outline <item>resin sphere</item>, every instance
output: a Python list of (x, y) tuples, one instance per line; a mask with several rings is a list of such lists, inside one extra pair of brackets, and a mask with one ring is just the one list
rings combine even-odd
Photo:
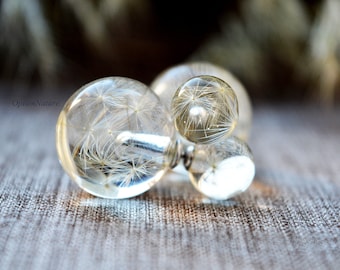
[(107, 198), (126, 198), (138, 195), (146, 191), (162, 177), (173, 161), (174, 151), (176, 151), (175, 133), (169, 113), (160, 102), (158, 97), (146, 86), (138, 81), (121, 77), (110, 77), (97, 80), (82, 87), (69, 98), (59, 116), (56, 128), (56, 142), (59, 159), (63, 167), (68, 174), (81, 188), (94, 195)]
[(215, 142), (221, 138), (229, 135), (234, 129), (237, 123), (238, 117), (238, 105), (237, 98), (233, 90), (227, 83), (216, 77), (204, 75), (191, 78), (179, 87), (172, 98), (171, 109), (176, 128), (181, 135), (191, 142), (202, 144), (210, 144)]
[(250, 134), (252, 119), (252, 108), (249, 96), (244, 87), (238, 79), (228, 71), (221, 67), (205, 62), (193, 62), (191, 63), (185, 63), (168, 68), (155, 78), (150, 87), (160, 98), (163, 103), (170, 109), (172, 99), (174, 94), (181, 85), (193, 77), (204, 75), (214, 76), (224, 81), (233, 88), (238, 100), (239, 116), (237, 126), (232, 134), (246, 141), (247, 141)]
[(252, 182), (255, 174), (255, 167), (251, 151), (245, 143), (237, 138), (232, 136), (224, 140), (212, 145), (196, 145), (194, 146), (190, 162), (187, 166), (188, 167), (190, 179), (196, 189), (208, 197), (219, 200), (224, 200), (235, 196), (246, 190)]

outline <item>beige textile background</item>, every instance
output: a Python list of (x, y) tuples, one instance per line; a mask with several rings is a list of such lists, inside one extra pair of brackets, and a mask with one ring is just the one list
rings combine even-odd
[(250, 143), (254, 153), (257, 171), (255, 181), (245, 193), (228, 201), (216, 202), (204, 198), (193, 189), (184, 175), (178, 181), (169, 176), (148, 192), (134, 198), (123, 200), (112, 200), (96, 198), (83, 192), (65, 174), (58, 162), (54, 144), (55, 122), (65, 99), (55, 100), (57, 104), (45, 106), (32, 104), (20, 107), (15, 98), (1, 99), (0, 114), (0, 269), (214, 269), (339, 269), (340, 261), (340, 110), (325, 111), (313, 107), (294, 105), (255, 105), (254, 121)]

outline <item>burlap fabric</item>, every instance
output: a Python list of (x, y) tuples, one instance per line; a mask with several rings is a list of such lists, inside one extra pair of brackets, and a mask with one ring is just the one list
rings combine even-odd
[(186, 176), (169, 175), (148, 192), (138, 197), (124, 200), (112, 200), (96, 198), (85, 193), (72, 182), (64, 172), (58, 162), (55, 149), (55, 124), (64, 99), (49, 105), (35, 104), (19, 106), (13, 98), (1, 100), (0, 119), (1, 126), (0, 141), (0, 269), (214, 269), (340, 269), (340, 120), (340, 110), (324, 111), (311, 107), (262, 105), (256, 104), (251, 138), (249, 143), (253, 150), (257, 169), (256, 179), (245, 193), (228, 201), (216, 202), (204, 198), (192, 188)]

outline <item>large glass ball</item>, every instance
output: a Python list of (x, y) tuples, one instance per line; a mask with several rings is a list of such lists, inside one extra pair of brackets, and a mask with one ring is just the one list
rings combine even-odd
[(126, 198), (138, 195), (148, 190), (160, 179), (171, 165), (175, 149), (175, 131), (168, 111), (161, 103), (158, 97), (146, 86), (138, 81), (121, 77), (109, 77), (94, 81), (82, 87), (69, 98), (59, 116), (56, 128), (56, 145), (60, 162), (67, 173), (81, 188), (94, 195), (107, 198)]
[(155, 78), (150, 87), (160, 98), (163, 103), (170, 109), (172, 99), (175, 93), (180, 86), (191, 78), (202, 75), (210, 75), (219, 78), (229, 84), (234, 91), (238, 99), (239, 115), (237, 126), (232, 134), (246, 141), (248, 140), (250, 134), (252, 121), (252, 107), (249, 96), (246, 90), (239, 80), (235, 76), (225, 69), (207, 62), (193, 62), (189, 63), (184, 63), (168, 68)]

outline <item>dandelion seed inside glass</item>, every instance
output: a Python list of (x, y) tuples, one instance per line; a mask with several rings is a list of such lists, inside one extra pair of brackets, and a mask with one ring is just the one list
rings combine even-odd
[(234, 91), (237, 97), (239, 112), (238, 123), (232, 134), (232, 135), (247, 141), (250, 135), (252, 120), (252, 106), (250, 98), (245, 88), (239, 80), (234, 75), (224, 68), (207, 62), (191, 62), (177, 65), (170, 67), (159, 74), (150, 85), (151, 89), (158, 95), (167, 108), (170, 108), (172, 98), (177, 89), (185, 82), (191, 78), (202, 75), (207, 75), (219, 78), (228, 83)]
[(238, 103), (236, 95), (232, 88), (224, 81), (214, 76), (202, 75), (190, 79), (178, 88), (173, 97), (171, 105), (171, 109), (174, 119), (176, 128), (181, 135), (189, 141), (201, 144), (211, 144), (226, 136), (230, 135), (236, 126), (238, 119)]
[(94, 195), (107, 198), (126, 198), (138, 195), (148, 190), (162, 177), (169, 167), (173, 158), (175, 132), (169, 114), (156, 95), (146, 86), (138, 81), (121, 77), (109, 77), (94, 81), (82, 87), (69, 98), (59, 116), (56, 128), (56, 144), (60, 163), (68, 174), (81, 188)]

